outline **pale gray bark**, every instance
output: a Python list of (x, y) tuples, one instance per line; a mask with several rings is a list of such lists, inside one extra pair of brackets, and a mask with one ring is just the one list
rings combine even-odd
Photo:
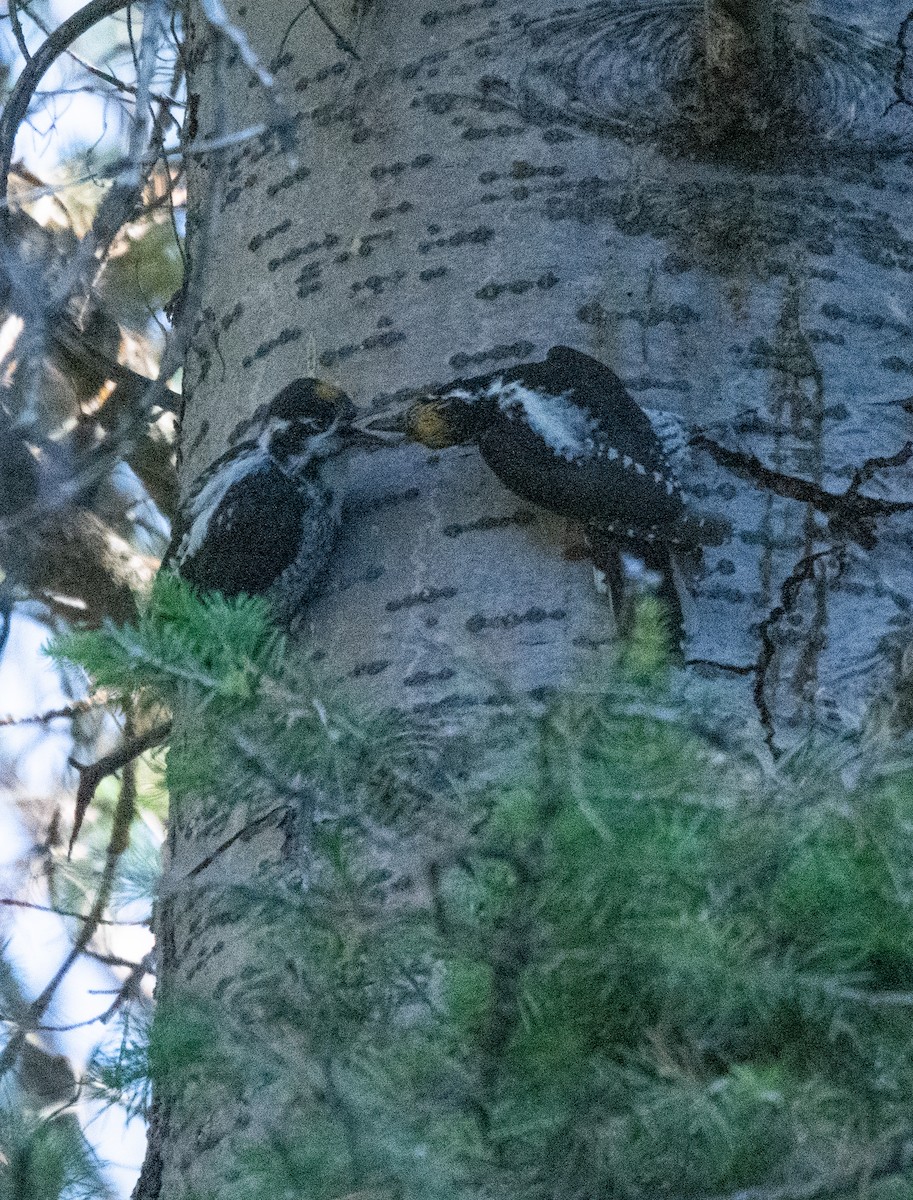
[[(303, 369), (313, 339), (319, 369), (367, 408), (404, 389), (542, 356), (557, 341), (575, 345), (613, 365), (645, 406), (668, 408), (782, 471), (838, 492), (871, 455), (891, 455), (904, 445), (908, 380), (904, 158), (906, 111), (891, 110), (891, 14), (885, 13), (882, 39), (794, 6), (785, 9), (779, 32), (800, 29), (785, 110), (772, 108), (769, 122), (784, 121), (784, 140), (747, 133), (725, 161), (695, 161), (707, 130), (700, 122), (700, 7), (590, 3), (574, 15), (549, 16), (549, 4), (529, 5), (513, 18), (489, 2), (441, 9), (411, 4), (369, 6), (356, 22), (343, 3), (325, 9), (360, 57), (341, 51), (314, 12), (290, 7), (258, 6), (238, 17), (266, 62), (281, 45), (280, 88), (297, 106), (297, 166), (267, 137), (229, 156), (216, 237), (218, 252), (189, 371), (194, 394), (185, 427), (186, 479), (218, 452), (236, 419)], [(830, 534), (811, 508), (751, 486), (700, 454), (689, 463), (683, 480), (705, 507), (729, 510), (740, 528), (731, 544), (707, 553), (689, 620), (689, 656), (747, 669), (762, 663), (772, 720), (837, 710), (852, 720), (879, 669), (846, 671), (848, 637), (853, 662), (873, 666), (880, 637), (903, 620), (905, 520), (882, 521), (875, 550)], [(597, 626), (607, 620), (583, 563), (565, 561), (559, 538), (531, 556), (539, 570), (519, 589), (500, 571), (504, 556), (531, 534), (510, 527), (463, 539), (448, 568), (447, 539), (428, 544), (435, 510), (443, 526), (465, 523), (461, 492), (425, 486), (393, 519), (388, 503), (372, 520), (381, 565), (368, 548), (340, 554), (325, 595), (310, 614), (318, 642), (337, 625), (346, 630), (344, 655), (333, 660), (342, 676), (390, 657), (387, 644), (416, 619), (413, 607), (385, 608), (415, 591), (457, 587), (461, 600), (433, 602), (438, 642), (464, 645), (467, 619), (554, 609), (555, 580), (579, 594)], [(253, 124), (268, 111), (238, 62), (226, 74), (224, 118), (233, 129)], [(354, 621), (338, 593), (363, 558), (366, 571), (384, 565)], [(777, 618), (783, 584), (806, 553), (830, 549), (789, 602), (789, 619)], [(572, 644), (572, 621), (540, 622), (536, 644)], [(390, 459), (390, 492), (419, 486), (392, 464), (427, 457), (413, 449)], [(906, 472), (881, 471), (867, 487), (901, 498)], [(472, 455), (453, 450), (469, 489), (489, 477)], [(402, 680), (391, 670), (373, 677), (375, 685), (398, 696)], [(495, 636), (476, 636), (478, 654), (502, 661)], [(860, 588), (871, 605), (862, 646), (856, 612)], [(354, 519), (345, 530), (352, 551), (367, 527)], [(458, 564), (471, 561), (475, 579), (470, 598)]]
[[(788, 745), (794, 729), (818, 723), (855, 728), (909, 636), (913, 572), (909, 514), (837, 522), (828, 493), (842, 493), (865, 463), (861, 492), (892, 502), (910, 498), (910, 465), (878, 467), (872, 459), (897, 455), (910, 435), (911, 319), (907, 111), (891, 109), (894, 35), (904, 6), (884, 5), (878, 30), (855, 29), (849, 3), (824, 15), (792, 5), (774, 26), (735, 5), (586, 3), (575, 11), (540, 0), (518, 7), (496, 0), (435, 6), (426, 0), (322, 1), (340, 41), (308, 6), (277, 1), (230, 8), (296, 116), (295, 160), (268, 134), (227, 154), (200, 317), (187, 373), (184, 485), (221, 451), (236, 422), (306, 368), (313, 343), (318, 373), (345, 388), (363, 409), (384, 405), (404, 390), (543, 356), (557, 342), (576, 346), (613, 366), (643, 406), (674, 410), (689, 426), (743, 456), (739, 473), (698, 449), (685, 457), (682, 482), (697, 504), (729, 515), (735, 535), (690, 571), (686, 651), (694, 684), (719, 678), (732, 709), (715, 708), (761, 747)], [(343, 535), (324, 590), (307, 615), (305, 630), (330, 673), (381, 700), (443, 715), (485, 712), (503, 687), (528, 691), (598, 674), (614, 630), (588, 564), (566, 553), (561, 521), (516, 500), (467, 447), (436, 454), (407, 446), (352, 458)], [(216, 992), (238, 977), (246, 931), (236, 924), (227, 937), (203, 892), (175, 916), (168, 984)], [(203, 16), (194, 14), (190, 83), (198, 137), (257, 124), (274, 112), (240, 60), (214, 75)], [(739, 73), (732, 45), (754, 46), (761, 76), (786, 37), (792, 54), (763, 120), (715, 121), (705, 71)], [(173, 1199), (212, 1175), (241, 1114), (230, 1106), (168, 1136), (161, 1194)], [(206, 818), (184, 798), (165, 895), (212, 849)], [(277, 855), (277, 838), (231, 862), (233, 877)], [(190, 170), (198, 212), (215, 171), (209, 155)]]

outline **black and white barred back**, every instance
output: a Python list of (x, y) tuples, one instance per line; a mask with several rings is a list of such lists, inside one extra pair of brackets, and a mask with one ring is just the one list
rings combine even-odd
[(640, 543), (658, 542), (687, 548), (719, 543), (729, 531), (725, 520), (689, 513), (662, 437), (644, 410), (632, 398), (617, 375), (596, 359), (565, 346), (552, 347), (545, 360), (455, 382), (415, 408), (409, 422), (412, 435), (426, 444), (442, 446), (461, 441), (476, 441), (484, 460), (513, 493), (574, 520), (594, 525), (603, 533)]
[(290, 384), (236, 428), (227, 451), (197, 479), (177, 517), (165, 563), (200, 591), (218, 590), (225, 595), (265, 595), (281, 619), (290, 620), (314, 592), (329, 561), (340, 523), (340, 501), (335, 457), (340, 450), (340, 434), (356, 412), (350, 400), (339, 390), (316, 379), (300, 379)]

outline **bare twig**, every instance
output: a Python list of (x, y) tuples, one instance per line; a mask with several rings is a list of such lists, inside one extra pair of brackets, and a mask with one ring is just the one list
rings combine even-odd
[(132, 759), (123, 766), (120, 791), (114, 815), (112, 831), (106, 853), (105, 863), (94, 903), (62, 964), (40, 994), (30, 1005), (18, 1028), (9, 1038), (0, 1054), (0, 1079), (13, 1068), (19, 1059), (29, 1031), (36, 1028), (50, 1005), (61, 982), (89, 944), (100, 924), (111, 894), (119, 860), (128, 844), (136, 797), (135, 763)]
[(71, 758), (69, 762), (79, 773), (80, 777), (75, 804), (74, 821), (68, 849), (68, 858), (71, 853), (88, 808), (101, 781), (108, 776), (133, 764), (135, 760), (148, 750), (163, 743), (171, 733), (171, 722), (167, 721), (154, 726), (142, 735), (129, 739), (116, 750), (90, 764), (80, 764)]
[[(126, 95), (135, 96), (137, 91), (136, 87), (125, 82), (113, 74), (91, 63), (75, 52), (70, 48), (66, 53), (81, 69), (118, 91)], [(30, 18), (46, 36), (50, 36), (52, 29), (35, 12), (29, 12)], [(171, 104), (178, 103), (169, 96), (155, 94), (154, 98), (158, 103)]]
[(8, 715), (0, 718), (0, 728), (5, 727), (35, 724), (46, 724), (58, 719), (71, 719), (95, 708), (107, 704), (110, 698), (106, 692), (100, 691), (93, 696), (58, 709), (48, 710), (42, 713), (19, 717)]
[(2, 274), (4, 288), (16, 292), (16, 307), (27, 320), (27, 337), (22, 346), (22, 393), (25, 397), (21, 417), (34, 420), (41, 392), (41, 371), (47, 337), (47, 311), (36, 301), (33, 276), (34, 268), (28, 272), (13, 252), (8, 196), (9, 175), (16, 136), (39, 82), (52, 64), (82, 34), (99, 22), (125, 6), (129, 0), (92, 0), (58, 27), (27, 62), (10, 94), (0, 116), (0, 246), (5, 252)]
[[(167, 382), (180, 366), (185, 365), (185, 358), (192, 339), (195, 315), (201, 307), (206, 274), (209, 264), (212, 234), (222, 197), (224, 173), (224, 156), (217, 154), (213, 158), (205, 200), (191, 237), (185, 249), (186, 261), (190, 265), (185, 276), (179, 316), (166, 343), (157, 379), (150, 388), (145, 401), (150, 408), (160, 403), (166, 391)], [(218, 101), (214, 115), (212, 144), (206, 149), (221, 148), (226, 144), (224, 103), (220, 102), (225, 90), (224, 73), (224, 40), (217, 38), (212, 61), (214, 80), (212, 92)], [(195, 143), (184, 151), (198, 156), (204, 148)]]
[(201, 5), (211, 26), (236, 48), (243, 62), (262, 87), (268, 104), (274, 110), (271, 125), (275, 130), (284, 151), (291, 157), (295, 143), (295, 123), (284, 97), (279, 90), (275, 76), (261, 62), (243, 29), (231, 22), (222, 0), (201, 0)]
[[(164, 35), (164, 0), (152, 0), (146, 7), (137, 66), (137, 86), (125, 168), (111, 186), (95, 213), (91, 228), (80, 241), (51, 295), (49, 305), (52, 311), (62, 309), (68, 299), (75, 293), (87, 294), (103, 259), (124, 223), (128, 221), (139, 204), (146, 179), (145, 161), (151, 138), (159, 142), (162, 137), (150, 132), (150, 89), (161, 42)], [(151, 130), (171, 120), (169, 108), (161, 104)]]
[(154, 973), (152, 952), (150, 952), (137, 963), (131, 965), (130, 972), (116, 991), (115, 998), (108, 1008), (92, 1017), (71, 1024), (59, 1025), (39, 1024), (34, 1029), (43, 1032), (66, 1032), (97, 1023), (107, 1023), (110, 1019), (126, 1001), (136, 995), (140, 982), (145, 975)]
[(271, 90), (275, 88), (275, 77), (260, 61), (243, 29), (231, 22), (222, 0), (202, 0), (202, 6), (208, 20), (213, 27), (220, 31), (223, 36), (237, 48), (242, 60), (264, 89)]
[(792, 613), (799, 598), (803, 586), (815, 578), (815, 572), (819, 563), (834, 560), (840, 563), (841, 555), (839, 549), (829, 548), (802, 557), (780, 586), (780, 601), (758, 626), (758, 635), (761, 643), (758, 658), (753, 670), (754, 675), (753, 696), (768, 748), (775, 758), (780, 756), (775, 741), (775, 733), (773, 713), (767, 699), (766, 690), (768, 675), (777, 650), (774, 631), (780, 622)]
[(0, 897), (0, 906), (21, 908), (75, 919), (85, 922), (93, 919), (97, 925), (107, 925), (117, 927), (125, 927), (132, 926), (149, 928), (149, 921), (129, 921), (94, 917), (90, 914), (83, 914), (75, 911), (62, 909), (52, 906), (6, 897)]
[[(88, 957), (107, 966), (125, 968), (132, 971), (138, 965), (135, 961), (124, 958), (118, 955), (108, 953), (104, 953), (87, 948), (83, 953)], [(155, 966), (154, 961), (148, 964), (148, 973), (155, 975)], [(145, 955), (143, 961), (147, 961)]]
[(277, 815), (285, 815), (289, 811), (287, 805), (277, 805), (245, 825), (239, 830), (224, 840), (199, 862), (187, 873), (186, 878), (193, 878), (202, 873), (222, 854), (238, 841), (248, 839), (258, 830), (265, 825), (269, 824)]
[(854, 471), (853, 475), (844, 495), (848, 499), (858, 495), (862, 486), (873, 478), (879, 470), (890, 469), (906, 465), (913, 457), (913, 442), (907, 441), (899, 451), (892, 455), (882, 456), (874, 456), (866, 461)]
[[(258, 138), (266, 132), (267, 126), (261, 122), (221, 136), (193, 142), (192, 147), (157, 150), (142, 157), (143, 165), (149, 166), (162, 159), (168, 160), (181, 159), (191, 152), (195, 155), (214, 153)], [(36, 185), (18, 194), (16, 201), (17, 205), (36, 201), (47, 196), (52, 196), (87, 183), (117, 179), (127, 168), (126, 159), (120, 159), (112, 165), (92, 170), (57, 183)], [(0, 208), (10, 209), (12, 203), (8, 199), (0, 199)]]
[(907, 442), (895, 455), (871, 458), (855, 471), (851, 484), (844, 493), (830, 492), (814, 482), (771, 469), (751, 453), (729, 449), (702, 433), (690, 439), (690, 444), (707, 451), (720, 464), (780, 496), (790, 498), (806, 504), (830, 517), (852, 524), (853, 519), (865, 521), (913, 510), (913, 502), (888, 500), (864, 494), (859, 490), (879, 469), (904, 465), (913, 457), (913, 442)]
[[(83, 34), (99, 22), (126, 7), (130, 0), (90, 0), (87, 4), (58, 26), (26, 64), (6, 102), (0, 120), (0, 200), (6, 201), (13, 150), (18, 129), (26, 114), (33, 95), (44, 75), (53, 63)], [(0, 223), (4, 220), (5, 205), (0, 211)]]
[(334, 37), (338, 48), (351, 56), (357, 61), (361, 61), (360, 57), (354, 47), (345, 37), (315, 0), (310, 0), (310, 7), (318, 18)]
[[(12, 254), (4, 267), (27, 321), (27, 342), (21, 356), (29, 374), (39, 370), (46, 350), (82, 368), (89, 359), (89, 378), (96, 377), (99, 388), (108, 376), (118, 384), (117, 404), (108, 405), (98, 418), (109, 434), (116, 433), (116, 456), (126, 457), (163, 511), (170, 515), (177, 500), (170, 445), (148, 432), (146, 380), (135, 386), (140, 378), (84, 345), (82, 336), (62, 310), (76, 290), (87, 292), (101, 261), (123, 224), (138, 203), (145, 169), (159, 160), (164, 128), (172, 119), (170, 105), (162, 102), (153, 125), (158, 150), (153, 156), (143, 152), (148, 134), (150, 86), (161, 40), (164, 35), (164, 0), (155, 0), (147, 10), (137, 72), (136, 102), (128, 156), (119, 166), (109, 190), (97, 212), (90, 232), (82, 239), (51, 294), (34, 303), (34, 266), (25, 271)], [(17, 128), (14, 118), (27, 105), (37, 79), (59, 53), (92, 22), (124, 6), (125, 0), (96, 0), (49, 35), (40, 52), (23, 73), (0, 122), (4, 167), (8, 167)], [(128, 408), (130, 422), (119, 421), (116, 431), (110, 427), (114, 410)], [(154, 389), (154, 399), (167, 408), (167, 389), (162, 384)], [(6, 209), (2, 215), (12, 247), (13, 235)], [(37, 379), (34, 387), (23, 388), (27, 397), (38, 390)], [(99, 469), (107, 470), (111, 463), (102, 461)], [(124, 405), (128, 392), (131, 396), (130, 404)]]
[(28, 63), (31, 57), (23, 32), (19, 16), (19, 0), (9, 0), (8, 7), (9, 16), (15, 40), (24, 60)]

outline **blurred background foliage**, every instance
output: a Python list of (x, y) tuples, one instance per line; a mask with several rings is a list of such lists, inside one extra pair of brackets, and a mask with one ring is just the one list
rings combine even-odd
[[(151, 29), (141, 5), (80, 6), (55, 0), (18, 1), (0, 12), (0, 86), (7, 115), (26, 81), (31, 92), (25, 121), (2, 130), (11, 165), (4, 189), (0, 285), (0, 784), (2, 788), (3, 1008), (0, 1193), (19, 1199), (129, 1194), (142, 1154), (142, 1106), (124, 1102), (101, 1077), (89, 1088), (96, 1045), (121, 1046), (125, 1029), (144, 1024), (152, 990), (149, 922), (166, 806), (160, 759), (154, 750), (126, 769), (134, 812), (129, 848), (111, 858), (112, 838), (124, 789), (123, 748), (134, 730), (127, 712), (93, 693), (82, 670), (41, 657), (37, 648), (54, 632), (133, 617), (166, 542), (176, 494), (174, 450), (178, 373), (154, 387), (172, 323), (165, 311), (182, 286), (184, 184), (178, 155), (183, 108), (179, 13), (163, 4)], [(71, 858), (67, 854), (79, 784), (92, 800)], [(28, 80), (38, 49), (56, 44), (48, 70)], [(125, 186), (128, 155), (138, 145), (143, 157), (138, 179)], [(138, 141), (138, 87), (147, 116), (145, 146)], [(59, 41), (60, 28), (82, 20), (82, 36)], [(103, 767), (89, 779), (76, 765), (99, 762)]]

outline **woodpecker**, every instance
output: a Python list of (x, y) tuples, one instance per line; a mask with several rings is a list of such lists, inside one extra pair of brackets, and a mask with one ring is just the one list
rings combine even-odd
[(342, 436), (356, 413), (355, 407), (342, 390), (308, 377), (291, 382), (270, 401), (263, 404), (232, 433), (227, 450), (197, 480), (179, 512), (164, 562), (200, 591), (217, 590), (228, 596), (243, 594), (266, 596), (281, 620), (290, 621), (313, 593), (328, 563), (340, 524), (339, 468), (333, 460), (340, 453)]
[(584, 525), (595, 565), (611, 579), (619, 573), (607, 560), (624, 546), (645, 561), (652, 575), (675, 547), (690, 552), (701, 546), (719, 544), (729, 535), (729, 525), (722, 519), (689, 512), (662, 441), (653, 424), (612, 370), (591, 356), (562, 345), (549, 350), (546, 359), (455, 381), (422, 397), (407, 416), (407, 431), (415, 440), (435, 448), (468, 442), (476, 443), (486, 463), (513, 493)]

